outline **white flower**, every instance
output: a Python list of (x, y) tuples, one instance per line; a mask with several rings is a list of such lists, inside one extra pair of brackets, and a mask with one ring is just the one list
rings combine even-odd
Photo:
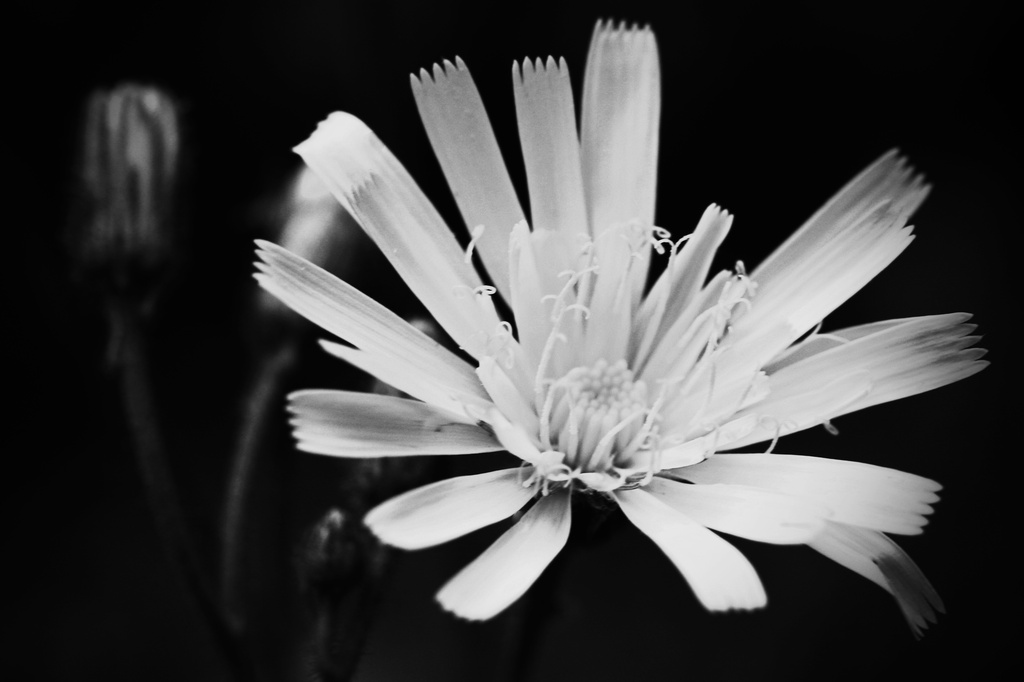
[[(569, 533), (571, 495), (604, 495), (664, 551), (708, 610), (749, 609), (765, 605), (766, 594), (752, 565), (715, 531), (776, 544), (806, 544), (891, 591), (917, 633), (942, 605), (927, 579), (886, 534), (920, 534), (940, 486), (922, 477), (865, 464), (788, 454), (769, 454), (779, 436), (816, 426), (849, 412), (935, 388), (971, 375), (984, 366), (965, 314), (905, 318), (819, 334), (818, 323), (893, 261), (913, 239), (906, 222), (928, 190), (894, 153), (886, 154), (847, 185), (758, 268), (709, 274), (713, 256), (731, 226), (733, 216), (712, 204), (688, 239), (676, 241), (653, 223), (660, 101), (659, 59), (651, 30), (597, 25), (587, 62), (579, 133), (565, 61), (525, 62), (512, 72), (531, 209), (529, 228), (474, 83), (461, 59), (411, 78), (418, 109), (472, 238), (466, 253), (404, 168), (364, 124), (349, 114), (332, 114), (297, 151), (359, 222), (471, 363), (450, 352), (354, 288), (273, 244), (261, 243), (258, 281), (292, 308), (352, 345), (323, 342), (323, 348), (415, 398), (409, 399), (340, 391), (301, 391), (290, 397), (299, 449), (343, 458), (508, 451), (523, 460), (521, 467), (440, 481), (396, 497), (369, 512), (365, 522), (385, 543), (409, 549), (436, 545), (527, 510), (487, 551), (448, 582), (437, 596), (443, 607), (467, 619), (489, 619), (520, 597), (562, 548)], [(667, 257), (665, 269), (644, 295), (652, 251)], [(484, 285), (469, 256), (478, 253), (494, 286)], [(499, 317), (493, 297), (509, 303), (515, 326)], [(769, 441), (752, 453), (733, 451)]]

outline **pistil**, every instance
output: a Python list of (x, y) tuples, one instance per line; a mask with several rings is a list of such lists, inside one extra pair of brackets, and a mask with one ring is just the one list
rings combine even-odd
[(566, 464), (575, 470), (587, 472), (605, 472), (629, 459), (642, 444), (651, 426), (647, 418), (649, 411), (647, 388), (644, 382), (636, 379), (624, 360), (611, 363), (603, 358), (590, 367), (576, 367), (550, 385), (546, 402), (551, 406), (545, 416), (552, 446), (564, 454)]

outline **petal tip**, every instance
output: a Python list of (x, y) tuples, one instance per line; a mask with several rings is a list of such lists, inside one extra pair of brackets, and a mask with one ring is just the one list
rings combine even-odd
[(357, 150), (360, 145), (373, 145), (376, 137), (372, 131), (361, 119), (350, 113), (338, 111), (330, 114), (318, 124), (313, 133), (305, 140), (294, 147), (294, 151), (309, 163), (311, 156), (318, 156), (317, 151), (323, 147), (332, 148), (342, 145)]

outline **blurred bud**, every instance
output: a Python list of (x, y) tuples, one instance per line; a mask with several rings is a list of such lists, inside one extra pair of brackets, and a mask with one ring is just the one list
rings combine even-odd
[(304, 258), (329, 268), (337, 265), (336, 261), (344, 257), (347, 232), (352, 228), (358, 229), (320, 179), (308, 167), (302, 166), (295, 174), (290, 184), (287, 200), (288, 206), (286, 220), (280, 236), (281, 245)]
[(140, 287), (147, 290), (160, 279), (171, 254), (174, 237), (175, 194), (180, 145), (177, 108), (173, 100), (159, 89), (125, 83), (112, 90), (94, 92), (87, 105), (82, 154), (82, 207), (74, 250), (86, 272), (102, 272), (117, 289), (138, 293)]
[[(361, 228), (345, 211), (323, 183), (309, 168), (302, 166), (294, 175), (290, 182), (283, 202), (281, 220), (282, 226), (277, 242), (286, 249), (342, 277), (351, 269), (363, 235)], [(278, 313), (288, 309), (276, 299), (261, 290), (261, 309)], [(288, 311), (287, 315), (290, 319), (296, 316)]]
[(367, 577), (377, 577), (381, 569), (384, 549), (361, 523), (338, 509), (332, 509), (311, 529), (305, 548), (302, 574), (305, 590), (315, 600), (338, 600)]
[(357, 544), (351, 533), (351, 522), (339, 509), (331, 509), (311, 530), (306, 550), (307, 577), (311, 587), (320, 592), (318, 586), (345, 581), (352, 576), (356, 565), (357, 553)]

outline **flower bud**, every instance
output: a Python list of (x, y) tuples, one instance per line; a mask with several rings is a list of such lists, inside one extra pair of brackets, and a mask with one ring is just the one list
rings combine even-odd
[(110, 91), (97, 91), (91, 96), (86, 110), (81, 169), (82, 177), (81, 211), (77, 226), (79, 236), (75, 251), (87, 272), (101, 271), (116, 289), (138, 293), (140, 287), (147, 289), (160, 276), (169, 258), (174, 237), (175, 194), (180, 145), (177, 107), (173, 100), (159, 89), (132, 84), (123, 84)]
[(301, 573), (305, 592), (315, 600), (337, 601), (368, 577), (376, 579), (380, 573), (385, 550), (358, 519), (353, 519), (351, 514), (336, 508), (328, 511), (311, 529), (302, 554)]

